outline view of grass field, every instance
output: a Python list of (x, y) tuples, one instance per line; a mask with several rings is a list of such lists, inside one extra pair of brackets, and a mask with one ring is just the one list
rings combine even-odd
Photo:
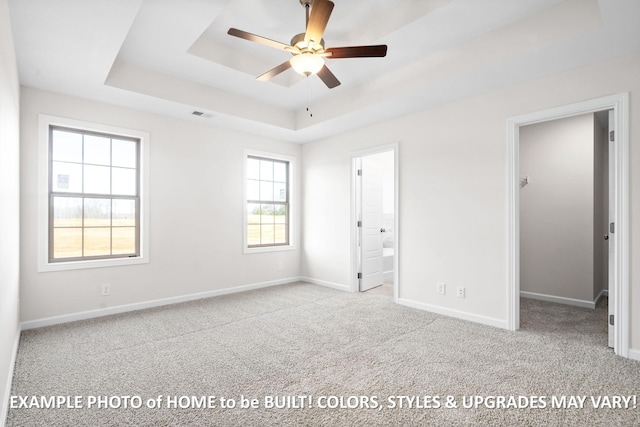
[(136, 232), (135, 221), (131, 219), (113, 220), (113, 227), (109, 227), (110, 220), (100, 219), (85, 219), (85, 226), (83, 230), (81, 217), (72, 219), (54, 219), (53, 242), (53, 255), (55, 259), (80, 257), (85, 256), (104, 256), (136, 253), (135, 236)]
[(249, 247), (252, 246), (270, 244), (287, 244), (287, 232), (286, 215), (272, 215), (248, 214), (247, 218), (248, 222), (247, 237)]

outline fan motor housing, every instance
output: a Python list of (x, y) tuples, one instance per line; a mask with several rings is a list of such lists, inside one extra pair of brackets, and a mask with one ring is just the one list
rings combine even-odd
[(321, 39), (320, 44), (314, 43), (312, 49), (307, 45), (305, 41), (305, 33), (301, 33), (294, 36), (291, 40), (290, 45), (295, 47), (299, 49), (300, 51), (305, 52), (314, 53), (324, 51), (324, 45), (325, 47), (324, 39)]

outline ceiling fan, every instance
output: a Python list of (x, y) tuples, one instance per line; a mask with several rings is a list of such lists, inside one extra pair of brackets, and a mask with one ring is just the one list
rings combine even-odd
[(357, 46), (326, 48), (322, 37), (335, 4), (328, 0), (299, 0), (306, 10), (306, 31), (293, 37), (289, 45), (234, 28), (228, 29), (228, 34), (237, 37), (289, 52), (293, 55), (291, 59), (258, 76), (257, 80), (266, 81), (291, 68), (299, 73), (307, 76), (317, 74), (329, 89), (339, 86), (340, 82), (324, 63), (324, 58), (333, 59), (367, 57), (386, 57), (387, 45)]

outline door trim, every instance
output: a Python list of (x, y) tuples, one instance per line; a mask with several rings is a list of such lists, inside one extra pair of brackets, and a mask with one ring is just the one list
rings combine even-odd
[(629, 358), (629, 323), (630, 319), (629, 304), (629, 230), (629, 130), (629, 93), (621, 93), (613, 95), (513, 117), (507, 119), (508, 196), (507, 209), (508, 226), (507, 235), (508, 240), (507, 279), (507, 324), (509, 330), (517, 330), (520, 326), (520, 262), (519, 245), (520, 241), (519, 228), (519, 127), (599, 111), (613, 109), (617, 134), (614, 160), (615, 178), (615, 218), (617, 238), (614, 246), (615, 256), (615, 277), (613, 285), (615, 292), (615, 303), (614, 348), (615, 354)]
[(357, 221), (357, 196), (356, 191), (357, 159), (369, 155), (392, 151), (394, 152), (394, 262), (393, 266), (394, 268), (393, 278), (394, 284), (394, 302), (398, 303), (400, 277), (399, 270), (400, 260), (399, 245), (400, 234), (399, 219), (399, 143), (393, 143), (369, 148), (351, 153), (351, 181), (350, 185), (351, 189), (350, 224), (351, 273), (350, 288), (351, 292), (359, 292), (359, 283), (357, 278), (358, 268), (358, 248), (357, 243), (358, 229), (356, 225)]

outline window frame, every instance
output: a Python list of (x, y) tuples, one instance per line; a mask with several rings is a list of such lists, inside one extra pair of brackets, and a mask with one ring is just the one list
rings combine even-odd
[[(48, 226), (49, 234), (49, 262), (52, 263), (121, 258), (138, 257), (140, 252), (140, 196), (140, 179), (139, 175), (140, 157), (140, 139), (126, 136), (71, 128), (54, 125), (49, 125), (49, 161), (48, 165), (49, 181), (49, 222)], [(106, 137), (110, 139), (110, 152), (113, 139), (124, 140), (135, 142), (136, 146), (136, 160), (135, 169), (136, 174), (135, 195), (104, 194), (85, 192), (84, 175), (82, 179), (83, 185), (83, 191), (77, 193), (69, 192), (55, 191), (53, 177), (53, 139), (55, 131), (59, 131), (81, 135), (84, 141), (84, 136)], [(135, 245), (133, 253), (125, 254), (93, 255), (83, 255), (79, 257), (54, 258), (54, 237), (56, 228), (68, 228), (66, 227), (56, 227), (54, 220), (54, 202), (55, 198), (80, 198), (83, 203), (83, 214), (85, 209), (84, 205), (87, 199), (119, 200), (129, 200), (135, 202)], [(84, 237), (86, 229), (96, 228), (84, 225), (80, 227), (72, 227), (82, 229), (82, 251), (84, 252), (85, 244)], [(82, 162), (74, 164), (80, 164), (83, 168), (94, 164), (86, 162), (83, 154)], [(113, 211), (111, 211), (110, 230), (110, 236), (113, 236)], [(114, 167), (111, 163), (108, 167), (112, 169)], [(112, 250), (113, 239), (110, 246)], [(103, 226), (98, 228), (107, 228)]]
[[(243, 243), (242, 241), (244, 254), (271, 252), (286, 251), (295, 249), (294, 217), (295, 209), (295, 162), (296, 158), (289, 156), (280, 154), (251, 150), (245, 149), (243, 155)], [(248, 181), (248, 169), (247, 165), (250, 158), (287, 163), (287, 227), (286, 231), (287, 239), (287, 243), (283, 244), (249, 245), (248, 238), (248, 218), (247, 205), (258, 201), (248, 199), (247, 183)], [(271, 203), (276, 205), (285, 203), (273, 201)]]
[[(141, 264), (149, 262), (148, 249), (149, 245), (148, 182), (149, 134), (146, 132), (77, 120), (51, 116), (40, 114), (39, 119), (39, 192), (38, 215), (39, 219), (38, 234), (38, 272), (44, 272)], [(54, 259), (52, 250), (54, 229), (52, 220), (53, 210), (53, 199), (56, 195), (53, 191), (51, 178), (52, 168), (52, 153), (51, 136), (54, 129), (59, 129), (86, 134), (117, 137), (130, 140), (134, 139), (138, 141), (137, 148), (138, 153), (137, 160), (137, 195), (124, 197), (128, 200), (136, 199), (137, 209), (136, 227), (137, 241), (136, 256), (122, 255), (92, 256), (61, 259)], [(91, 198), (96, 195), (81, 192), (73, 195), (82, 199)], [(110, 194), (99, 198), (121, 199)]]

